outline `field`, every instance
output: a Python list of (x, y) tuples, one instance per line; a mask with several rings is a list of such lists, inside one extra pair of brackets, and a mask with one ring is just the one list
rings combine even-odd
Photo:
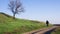
[(16, 18), (17, 19), (12, 19), (12, 16), (6, 15), (8, 14), (0, 13), (0, 34), (21, 34), (25, 32), (26, 32), (37, 29), (44, 28), (46, 27), (44, 22), (31, 20), (20, 19)]
[(60, 28), (59, 26), (56, 30), (51, 33), (52, 34), (60, 34)]

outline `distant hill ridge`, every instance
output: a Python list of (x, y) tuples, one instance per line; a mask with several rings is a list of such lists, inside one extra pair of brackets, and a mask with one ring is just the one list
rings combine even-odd
[[(0, 13), (1, 17), (3, 15), (4, 15), (3, 17), (3, 19), (5, 15), (7, 17), (4, 18), (9, 17), (10, 18), (14, 16), (11, 16), (5, 13), (1, 12)], [(42, 21), (30, 20), (29, 21), (37, 23), (40, 23)], [(29, 20), (27, 19), (20, 19), (23, 20)], [(16, 19), (18, 19), (17, 17)], [(1, 14), (2, 14), (2, 15), (1, 15)]]
[(1, 12), (0, 13), (1, 14), (2, 14), (8, 17), (13, 17), (5, 13)]

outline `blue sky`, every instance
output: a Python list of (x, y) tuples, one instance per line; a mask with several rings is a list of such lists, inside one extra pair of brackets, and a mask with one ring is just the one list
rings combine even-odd
[[(40, 21), (44, 21), (48, 20), (50, 23), (55, 24), (60, 24), (60, 0), (21, 0), (21, 2), (25, 10), (25, 12), (20, 14), (16, 15), (16, 17), (26, 19), (36, 20)], [(12, 13), (8, 8), (8, 6), (9, 0), (0, 0), (0, 12), (2, 12), (6, 13), (10, 15), (12, 15)]]

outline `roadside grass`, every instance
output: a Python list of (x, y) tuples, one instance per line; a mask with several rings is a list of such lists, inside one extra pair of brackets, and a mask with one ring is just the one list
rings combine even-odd
[(60, 34), (60, 28), (59, 26), (56, 30), (51, 33), (52, 34)]
[[(13, 20), (11, 16), (7, 17), (6, 15), (2, 14), (0, 14), (0, 34), (19, 34), (30, 31), (41, 28), (45, 28), (46, 27), (44, 22), (34, 21), (30, 20), (20, 19), (16, 18), (14, 21), (14, 18)], [(50, 24), (49, 28), (51, 26)]]

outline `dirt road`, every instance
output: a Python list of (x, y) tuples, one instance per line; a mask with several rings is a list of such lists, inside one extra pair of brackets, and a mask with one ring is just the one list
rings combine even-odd
[(44, 28), (36, 30), (30, 31), (32, 32), (22, 33), (25, 34), (49, 34), (57, 28), (59, 26), (54, 26), (52, 27)]

